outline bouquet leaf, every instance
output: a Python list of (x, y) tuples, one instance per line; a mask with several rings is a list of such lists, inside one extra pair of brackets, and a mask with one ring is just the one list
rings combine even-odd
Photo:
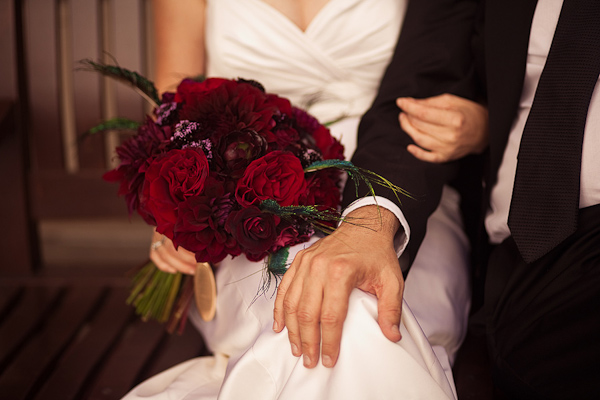
[(361, 181), (365, 183), (369, 189), (370, 195), (375, 197), (376, 195), (373, 185), (373, 183), (391, 190), (394, 194), (399, 203), (401, 203), (400, 195), (413, 199), (412, 195), (407, 191), (394, 184), (390, 181), (380, 175), (366, 169), (358, 167), (353, 164), (349, 161), (341, 160), (324, 160), (315, 162), (304, 169), (307, 173), (329, 168), (336, 168), (346, 171), (353, 182), (357, 191), (356, 195), (358, 198), (358, 188)]
[(103, 122), (91, 128), (82, 135), (84, 136), (88, 136), (107, 131), (115, 130), (118, 131), (135, 131), (139, 128), (141, 124), (137, 121), (131, 120), (130, 119), (117, 117)]
[(107, 76), (128, 84), (132, 86), (141, 93), (143, 97), (151, 103), (155, 107), (161, 104), (161, 101), (154, 83), (136, 72), (117, 66), (100, 63), (88, 59), (80, 61), (80, 63), (84, 69), (98, 72), (105, 76)]

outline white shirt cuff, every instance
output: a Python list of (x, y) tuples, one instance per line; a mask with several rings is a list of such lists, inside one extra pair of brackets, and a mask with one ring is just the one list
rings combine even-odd
[(403, 229), (398, 231), (394, 238), (394, 245), (398, 258), (402, 255), (407, 245), (410, 238), (410, 228), (406, 219), (398, 206), (394, 203), (386, 198), (378, 196), (366, 196), (351, 203), (343, 212), (342, 217), (344, 217), (351, 212), (361, 207), (372, 205), (377, 205), (385, 208), (393, 213), (398, 219)]

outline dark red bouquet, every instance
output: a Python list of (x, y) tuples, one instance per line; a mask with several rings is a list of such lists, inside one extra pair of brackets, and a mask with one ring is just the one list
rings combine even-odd
[[(156, 230), (172, 240), (176, 247), (181, 246), (194, 253), (198, 262), (218, 263), (226, 257), (244, 254), (250, 261), (259, 261), (282, 248), (307, 241), (315, 231), (312, 222), (299, 216), (283, 216), (261, 207), (264, 200), (273, 200), (280, 206), (314, 206), (325, 216), (338, 209), (340, 195), (340, 172), (327, 169), (310, 170), (310, 166), (318, 161), (343, 158), (343, 147), (326, 128), (305, 112), (291, 105), (288, 100), (265, 92), (259, 84), (251, 81), (210, 78), (200, 82), (187, 79), (181, 82), (176, 93), (163, 93), (161, 105), (155, 109), (156, 119), (148, 118), (135, 135), (116, 149), (121, 163), (118, 168), (105, 174), (105, 180), (120, 183), (119, 194), (125, 196), (130, 212), (137, 211), (148, 224), (156, 226)], [(324, 226), (333, 226), (334, 217), (323, 220)]]
[[(306, 241), (318, 230), (330, 232), (340, 220), (338, 209), (340, 200), (341, 170), (346, 170), (352, 178), (366, 179), (364, 171), (343, 160), (343, 148), (326, 127), (304, 111), (291, 105), (287, 99), (268, 93), (255, 81), (211, 78), (200, 81), (185, 79), (179, 85), (175, 93), (165, 93), (159, 99), (151, 82), (132, 72), (118, 68), (86, 62), (94, 69), (130, 82), (155, 104), (154, 115), (137, 127), (137, 133), (116, 149), (121, 165), (105, 174), (105, 180), (120, 183), (119, 194), (125, 197), (130, 214), (137, 211), (148, 224), (180, 246), (194, 253), (198, 262), (218, 263), (228, 256), (236, 257), (243, 254), (251, 261), (267, 260), (268, 270), (276, 275), (284, 273), (288, 247)], [(163, 274), (150, 263), (136, 278), (137, 283), (131, 298), (143, 316), (166, 320), (179, 292), (181, 277), (167, 277), (171, 281), (168, 289), (161, 289), (166, 300), (153, 300), (147, 288)], [(136, 127), (133, 121), (115, 119), (96, 127), (93, 131)], [(166, 305), (157, 314), (152, 309), (152, 302)], [(390, 186), (389, 182), (375, 175), (376, 182)]]

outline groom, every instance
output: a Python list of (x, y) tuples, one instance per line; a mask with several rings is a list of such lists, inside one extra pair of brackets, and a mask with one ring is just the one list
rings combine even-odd
[[(397, 326), (403, 282), (393, 258), (393, 238), (410, 236), (406, 250), (413, 259), (425, 229), (425, 221), (437, 205), (442, 185), (457, 174), (456, 162), (441, 165), (418, 162), (404, 150), (411, 140), (397, 128), (395, 97), (424, 97), (448, 91), (471, 99), (485, 98), (489, 107), (490, 147), (486, 181), (488, 212), (484, 223), (493, 250), (489, 256), (485, 294), (487, 334), (495, 382), (508, 398), (539, 399), (600, 398), (600, 351), (600, 227), (600, 160), (595, 153), (600, 147), (600, 94), (596, 84), (600, 67), (600, 1), (589, 0), (485, 0), (424, 0), (410, 2), (396, 54), (383, 80), (378, 98), (361, 123), (358, 149), (352, 161), (381, 174), (417, 196), (419, 201), (404, 200), (396, 212), (383, 212), (383, 226), (367, 235), (343, 224), (337, 234), (359, 237), (363, 247), (350, 261), (335, 251), (335, 240), (325, 241), (296, 265), (294, 274), (283, 286), (276, 303), (276, 321), (283, 322), (283, 301), (289, 293), (285, 311), (297, 313), (297, 317), (285, 316), (292, 342), (298, 334), (311, 357), (318, 356), (318, 342), (322, 340), (322, 357), (335, 360), (349, 291), (356, 286), (376, 293), (379, 299), (379, 323), (385, 335), (392, 340), (398, 339)], [(331, 276), (308, 274), (329, 267), (341, 288), (336, 291), (323, 290), (323, 299), (298, 291), (297, 278), (306, 287), (328, 288)], [(376, 211), (368, 206), (354, 210), (352, 215), (372, 217)], [(314, 316), (321, 311), (321, 337)], [(293, 308), (301, 296), (304, 309)], [(346, 201), (354, 196), (346, 192)]]
[[(443, 185), (457, 176), (461, 165), (457, 162), (437, 164), (417, 160), (407, 149), (413, 140), (399, 128), (396, 98), (400, 96), (422, 98), (448, 93), (475, 100), (474, 79), (470, 44), (477, 1), (435, 0), (410, 1), (401, 34), (392, 60), (371, 110), (363, 118), (359, 131), (359, 147), (353, 159), (355, 163), (378, 173), (410, 192), (417, 200), (402, 198), (402, 212), (395, 203), (394, 193), (378, 190), (384, 197), (377, 200), (378, 208), (370, 198), (363, 199), (346, 210), (353, 219), (360, 221), (359, 226), (344, 223), (331, 235), (319, 241), (297, 256), (280, 284), (275, 304), (275, 319), (274, 330), (280, 332), (287, 325), (294, 356), (303, 355), (306, 367), (314, 367), (318, 362), (320, 348), (323, 366), (333, 366), (339, 354), (339, 345), (350, 293), (356, 287), (376, 295), (378, 299), (378, 321), (384, 335), (393, 342), (401, 339), (399, 327), (404, 281), (397, 257), (403, 252), (407, 253), (411, 264), (425, 234), (427, 217), (437, 208)], [(346, 204), (355, 199), (355, 189), (351, 188), (344, 194)], [(452, 35), (448, 34), (448, 26), (454, 27)], [(361, 195), (368, 193), (361, 187)]]

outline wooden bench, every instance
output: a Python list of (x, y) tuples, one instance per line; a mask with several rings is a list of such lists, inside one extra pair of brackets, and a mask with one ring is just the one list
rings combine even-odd
[(199, 355), (206, 355), (207, 351), (198, 332), (189, 324), (181, 336), (166, 333), (163, 326), (153, 322), (143, 323), (125, 303), (128, 290), (125, 286), (108, 282), (96, 283), (91, 280), (84, 282), (70, 282), (64, 279), (41, 278), (24, 281), (0, 281), (0, 398), (13, 400), (96, 399), (119, 399), (137, 383), (178, 363)]

